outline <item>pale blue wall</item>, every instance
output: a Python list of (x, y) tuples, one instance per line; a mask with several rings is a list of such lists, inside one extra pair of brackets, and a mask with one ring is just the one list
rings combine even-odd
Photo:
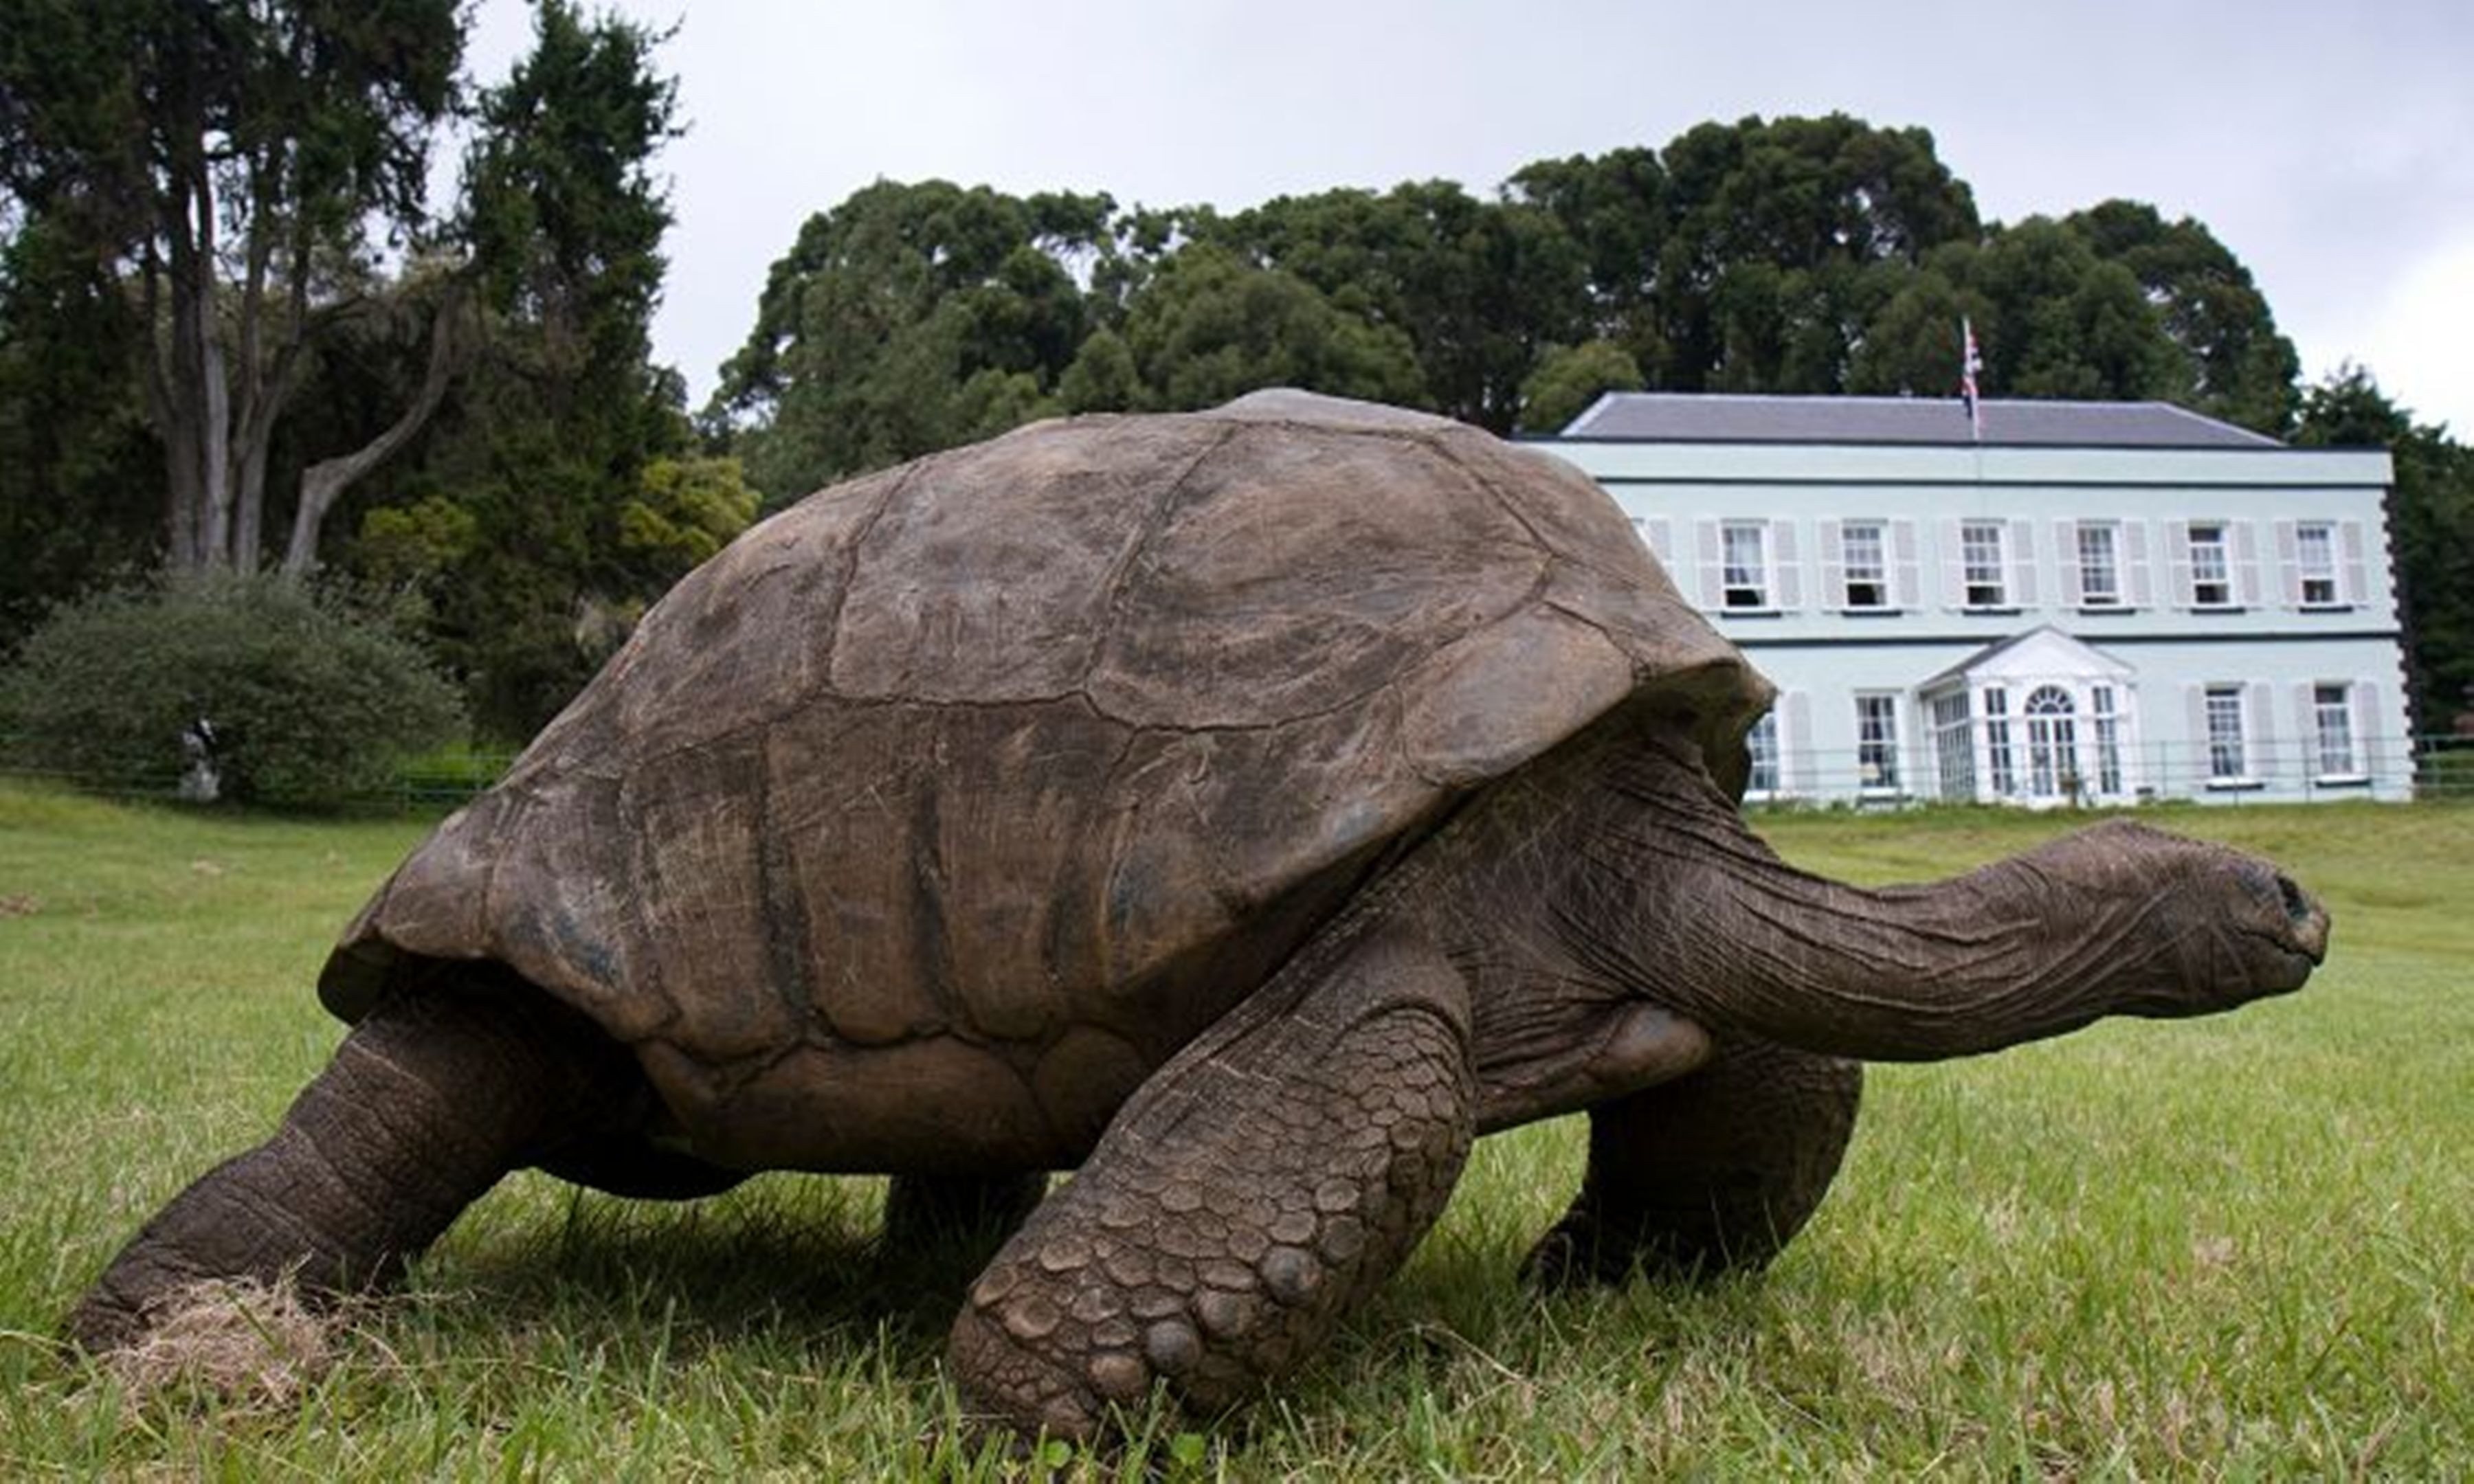
[[(1537, 444), (1594, 477), (1629, 515), (1664, 539), (1676, 584), (1791, 698), (1781, 713), (1805, 724), (1786, 748), (1808, 754), (1814, 788), (1824, 798), (1855, 791), (1856, 694), (1890, 690), (1902, 694), (1903, 784), (1914, 794), (1932, 792), (1932, 745), (1916, 686), (1987, 646), (2048, 624), (2132, 666), (2140, 768), (2151, 792), (2221, 801), (2410, 795), (2411, 768), (2402, 654), (2384, 502), (2392, 472), (2387, 453), (2345, 450), (1903, 447), (1548, 441)], [(1825, 610), (1823, 523), (1860, 517), (1913, 523), (1917, 601), (1893, 614), (1852, 615)], [(1795, 590), (1775, 614), (1734, 615), (1703, 601), (1701, 521), (1766, 519), (1794, 545)], [(2106, 520), (2146, 534), (2150, 601), (2132, 610), (2086, 612), (2070, 601), (2056, 521)], [(2034, 599), (1999, 613), (1965, 611), (1950, 587), (1951, 522), (1964, 517), (2027, 522)], [(2172, 533), (2191, 520), (2224, 521), (2236, 556), (2244, 530), (2256, 563), (2256, 592), (2236, 610), (2195, 610), (2177, 601)], [(2341, 609), (2306, 609), (2293, 602), (2279, 523), (2349, 523), (2361, 537), (2360, 584)], [(2194, 730), (2193, 688), (2228, 682), (2260, 687), (2247, 717), (2254, 790), (2205, 787), (2205, 732)], [(2321, 784), (2308, 750), (2297, 688), (2319, 683), (2353, 684), (2359, 770), (2367, 783)]]

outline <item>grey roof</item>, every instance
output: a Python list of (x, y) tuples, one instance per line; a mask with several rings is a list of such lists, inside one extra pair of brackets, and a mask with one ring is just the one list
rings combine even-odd
[[(1616, 442), (1966, 445), (1976, 443), (1962, 400), (1944, 398), (1610, 392), (1563, 430), (1564, 439)], [(2193, 448), (2279, 448), (2279, 441), (2165, 403), (1989, 399), (1981, 402), (1982, 444), (1990, 446)]]

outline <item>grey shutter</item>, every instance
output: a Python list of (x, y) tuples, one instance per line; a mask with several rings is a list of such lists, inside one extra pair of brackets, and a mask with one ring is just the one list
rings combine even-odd
[(1723, 600), (1719, 529), (1716, 520), (1703, 519), (1697, 522), (1697, 532), (1700, 603), (1705, 612), (1715, 613), (1721, 609)]
[(2170, 566), (2169, 606), (2178, 610), (2194, 607), (2195, 598), (2189, 521), (2172, 521), (2167, 526), (2167, 550)]
[(1663, 567), (1668, 568), (1670, 579), (1674, 576), (1674, 556), (1672, 542), (1671, 523), (1663, 517), (1651, 517), (1635, 516), (1633, 522), (1636, 532)]
[(2286, 608), (2299, 609), (2303, 602), (2303, 582), (2299, 563), (2297, 523), (2290, 519), (2274, 521), (2274, 545), (2280, 579), (2281, 601)]
[(1913, 520), (1897, 520), (1890, 523), (1891, 561), (1892, 602), (1902, 610), (1915, 610), (1920, 604), (1917, 533)]
[[(2083, 606), (2085, 598), (2084, 573), (2076, 538), (2077, 523), (2070, 519), (2056, 519), (2053, 523), (2055, 560), (2059, 581), (2057, 598), (2060, 605), (2069, 608)], [(2117, 552), (2117, 583), (2119, 579), (2119, 552)]]
[(1770, 607), (1792, 611), (1802, 606), (1801, 574), (1796, 521), (1778, 520), (1771, 523), (1773, 577)]
[(1815, 596), (1815, 608), (1822, 611), (1834, 611), (1846, 607), (1847, 571), (1844, 557), (1842, 522), (1831, 519), (1818, 521), (1820, 589)]
[(2202, 684), (2186, 685), (2188, 739), (2185, 754), (2192, 783), (2203, 782), (2214, 776), (2206, 706), (2206, 686)]
[(2248, 520), (2229, 521), (2237, 602), (2244, 608), (2256, 608), (2262, 602), (2255, 523)]
[(2377, 777), (2382, 750), (2377, 744), (2388, 741), (2382, 723), (2384, 719), (2379, 709), (2378, 690), (2375, 683), (2366, 681), (2354, 682), (2349, 688), (2348, 695), (2351, 707), (2357, 771), (2366, 776)]
[(2009, 522), (2011, 548), (2009, 555), (2012, 574), (2012, 587), (2009, 606), (2022, 609), (2033, 609), (2038, 603), (2037, 562), (2033, 521), (2022, 518)]
[(1943, 607), (1953, 611), (1965, 607), (1966, 589), (1962, 539), (1962, 521), (1948, 517), (1942, 523), (1944, 585)]
[(1780, 717), (1778, 735), (1782, 785), (1788, 794), (1809, 797), (1815, 790), (1815, 770), (1811, 735), (1809, 697), (1803, 691), (1787, 691), (1780, 698), (1777, 707)]
[(2302, 776), (2306, 778), (2318, 775), (2318, 736), (2315, 700), (2316, 682), (2302, 682), (2293, 686), (2293, 712), (2295, 723), (2293, 734), (2298, 741), (2297, 750), (2303, 761)]
[(2267, 682), (2252, 682), (2244, 686), (2244, 770), (2247, 778), (2265, 778), (2274, 775), (2276, 735), (2272, 718), (2272, 688)]
[(2140, 520), (2126, 520), (2121, 525), (2122, 548), (2120, 559), (2126, 605), (2135, 609), (2146, 609), (2153, 604), (2148, 558), (2147, 522)]
[(2355, 519), (2340, 522), (2338, 535), (2341, 545), (2341, 579), (2343, 585), (2340, 594), (2341, 601), (2356, 605), (2366, 604), (2369, 600), (2365, 551), (2365, 535), (2363, 523)]

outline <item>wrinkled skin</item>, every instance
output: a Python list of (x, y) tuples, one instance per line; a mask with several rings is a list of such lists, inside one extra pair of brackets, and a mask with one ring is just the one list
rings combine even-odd
[(294, 1274), (314, 1293), (383, 1283), (507, 1170), (530, 1165), (624, 1195), (692, 1199), (765, 1167), (891, 1172), (887, 1237), (910, 1247), (959, 1229), (1019, 1227), (973, 1283), (953, 1328), (950, 1369), (970, 1413), (1000, 1428), (1091, 1439), (1154, 1387), (1207, 1417), (1292, 1371), (1401, 1262), (1442, 1209), (1474, 1137), (1580, 1109), (1592, 1118), (1585, 1186), (1528, 1264), (1546, 1282), (1757, 1268), (1813, 1214), (1853, 1130), (1861, 1062), (1975, 1055), (2116, 1016), (2205, 1015), (2299, 987), (2326, 948), (2325, 913), (2265, 862), (2128, 824), (2109, 824), (1939, 884), (1867, 892), (1780, 863), (1734, 809), (1744, 728), (1767, 691), (1686, 608), (1588, 482), (1428, 419), (1286, 396), (1201, 417), (1050, 427), (859, 483), (760, 529), (676, 591), (497, 793), (440, 829), (349, 932), (321, 991), (355, 1026), (268, 1142), (203, 1176), (136, 1234), (68, 1320), (89, 1350), (131, 1344), (188, 1281)]

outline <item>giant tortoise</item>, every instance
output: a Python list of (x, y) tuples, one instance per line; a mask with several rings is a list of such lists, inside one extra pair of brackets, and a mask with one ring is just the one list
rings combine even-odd
[(2072, 1030), (2105, 1015), (2200, 1015), (2299, 987), (2324, 949), (2325, 914), (2276, 870), (2230, 850), (2112, 823), (1935, 885), (1875, 891), (1829, 883), (1783, 864), (1738, 818), (1747, 732), (1770, 688), (1684, 601), (1604, 492), (1560, 462), (1440, 419), (1293, 393), (1261, 393), (1208, 413), (1055, 420), (828, 489), (756, 527), (677, 586), (496, 788), (439, 826), (347, 928), (318, 988), (352, 1031), (267, 1143), (204, 1175), (139, 1233), (71, 1316), (91, 1350), (131, 1344), (193, 1280), (292, 1273), (312, 1292), (384, 1281), (510, 1169), (528, 1165), (622, 1194), (691, 1197), (765, 1169), (889, 1173), (896, 1227), (976, 1213), (1020, 1222), (961, 1304), (949, 1360), (966, 1409), (1006, 1428), (1089, 1437), (1155, 1387), (1208, 1415), (1294, 1368), (1402, 1261), (1444, 1204), (1473, 1136), (1580, 1109), (1592, 1117), (1584, 1188), (1531, 1260), (1548, 1281), (1758, 1265), (1813, 1212), (1850, 1136), (1861, 1060), (1959, 1057)]

